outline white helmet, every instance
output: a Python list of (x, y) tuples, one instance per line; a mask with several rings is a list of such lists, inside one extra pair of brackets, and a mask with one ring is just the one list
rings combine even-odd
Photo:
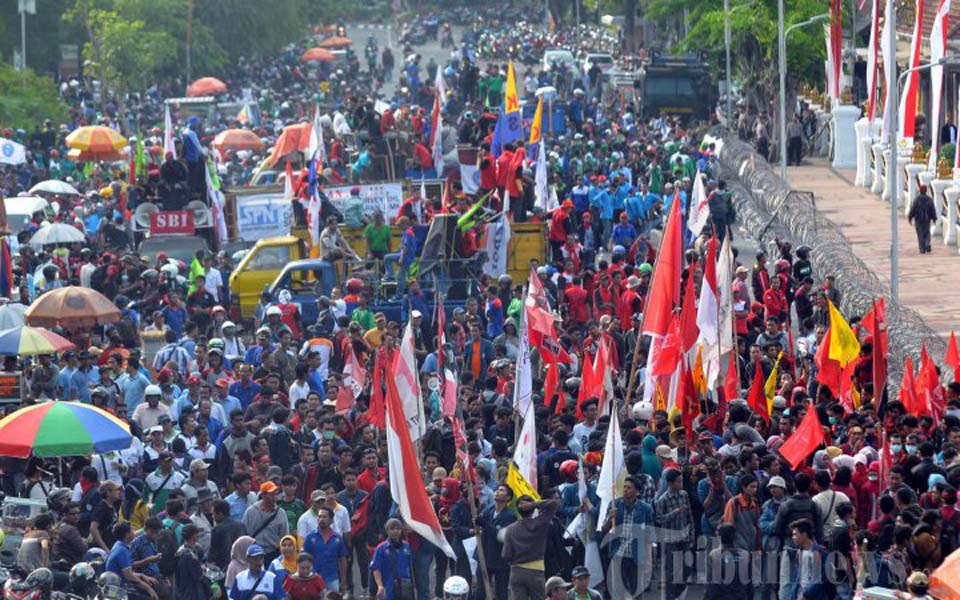
[(443, 588), (444, 596), (444, 600), (466, 600), (470, 591), (469, 585), (463, 577), (457, 576), (451, 576), (445, 582)]
[(156, 396), (162, 398), (163, 393), (159, 385), (153, 384), (146, 386), (144, 393), (144, 397)]
[(277, 306), (272, 306), (267, 310), (266, 315), (269, 316), (267, 317), (276, 315), (277, 316), (282, 316), (283, 313), (282, 313), (281, 309)]
[(653, 407), (652, 403), (645, 401), (639, 401), (632, 406), (631, 413), (634, 420), (643, 421), (649, 421), (652, 416), (653, 411)]

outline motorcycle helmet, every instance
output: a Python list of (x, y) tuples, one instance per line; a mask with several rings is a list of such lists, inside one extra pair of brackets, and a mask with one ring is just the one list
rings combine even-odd
[(466, 600), (470, 592), (470, 588), (466, 580), (459, 576), (452, 576), (445, 581), (443, 588), (444, 600)]
[(81, 562), (74, 565), (71, 569), (69, 574), (70, 588), (72, 593), (85, 598), (90, 596), (96, 583), (96, 571), (88, 562)]
[(47, 568), (38, 568), (31, 572), (24, 581), (25, 585), (30, 589), (37, 589), (42, 590), (45, 594), (49, 594), (52, 589), (54, 580), (52, 571)]
[(163, 394), (161, 389), (158, 385), (152, 384), (146, 387), (144, 393), (144, 398), (150, 397), (154, 396), (162, 398)]
[(51, 491), (47, 498), (48, 509), (52, 512), (59, 514), (65, 505), (70, 501), (72, 494), (71, 488), (58, 488), (52, 491)]
[(653, 411), (653, 407), (652, 403), (644, 401), (639, 401), (633, 405), (631, 412), (633, 419), (637, 421), (648, 421), (651, 419)]
[(123, 598), (126, 594), (123, 583), (119, 576), (115, 573), (109, 571), (102, 573), (98, 580), (99, 596), (100, 600), (113, 600)]
[(579, 465), (577, 460), (570, 459), (561, 463), (559, 470), (560, 474), (566, 482), (572, 482), (577, 480)]

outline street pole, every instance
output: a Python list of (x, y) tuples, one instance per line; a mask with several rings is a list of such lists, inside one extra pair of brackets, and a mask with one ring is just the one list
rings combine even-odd
[(730, 19), (729, 0), (724, 0), (724, 29), (725, 51), (726, 92), (725, 113), (725, 120), (729, 130), (731, 127), (732, 110), (731, 85), (731, 38)]
[(899, 197), (898, 166), (898, 146), (897, 142), (898, 130), (899, 83), (896, 73), (896, 10), (886, 10), (886, 18), (890, 20), (886, 25), (887, 37), (886, 41), (888, 52), (892, 53), (893, 68), (885, 76), (887, 80), (888, 97), (885, 107), (889, 114), (888, 133), (888, 145), (890, 153), (887, 168), (888, 183), (890, 194), (890, 225), (891, 229), (890, 282), (891, 299), (895, 305), (899, 301), (898, 249), (898, 201)]
[(26, 58), (26, 10), (20, 10), (21, 24), (21, 70), (25, 71), (27, 67)]
[(187, 0), (188, 12), (186, 26), (185, 52), (186, 54), (186, 72), (187, 86), (192, 82), (191, 72), (192, 74), (192, 59), (191, 52), (192, 30), (193, 4), (193, 0)]
[(785, 134), (786, 126), (786, 38), (784, 28), (784, 4), (783, 0), (778, 0), (778, 36), (779, 46), (778, 50), (779, 68), (779, 106), (780, 168), (780, 174), (785, 183), (787, 179), (786, 148), (786, 138)]

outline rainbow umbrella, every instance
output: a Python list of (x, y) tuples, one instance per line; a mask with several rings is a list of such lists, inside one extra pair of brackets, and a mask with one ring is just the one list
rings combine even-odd
[(121, 450), (129, 448), (132, 437), (126, 424), (112, 415), (91, 405), (65, 401), (51, 401), (22, 408), (0, 420), (0, 456), (26, 458), (32, 455), (42, 457), (85, 456), (90, 454)]
[(68, 340), (48, 330), (41, 328), (21, 326), (0, 331), (0, 355), (10, 355), (30, 356), (42, 354), (52, 354), (62, 352), (74, 348), (74, 344)]

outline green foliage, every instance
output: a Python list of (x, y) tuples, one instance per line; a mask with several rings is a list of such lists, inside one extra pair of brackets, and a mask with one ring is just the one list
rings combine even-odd
[(83, 48), (84, 60), (99, 64), (109, 87), (119, 92), (127, 92), (144, 87), (156, 79), (158, 75), (175, 64), (176, 55), (174, 38), (166, 32), (146, 30), (143, 21), (126, 19), (117, 12), (97, 9), (88, 12), (88, 25), (93, 34), (93, 40), (87, 42)]
[(68, 109), (59, 99), (56, 85), (50, 77), (38, 75), (31, 68), (19, 73), (9, 65), (0, 63), (0, 100), (0, 127), (30, 127), (48, 118), (56, 122), (65, 122), (68, 116)]
[(938, 160), (941, 160), (946, 157), (950, 164), (953, 164), (954, 162), (956, 150), (956, 144), (951, 143), (941, 145), (939, 151), (938, 156)]

